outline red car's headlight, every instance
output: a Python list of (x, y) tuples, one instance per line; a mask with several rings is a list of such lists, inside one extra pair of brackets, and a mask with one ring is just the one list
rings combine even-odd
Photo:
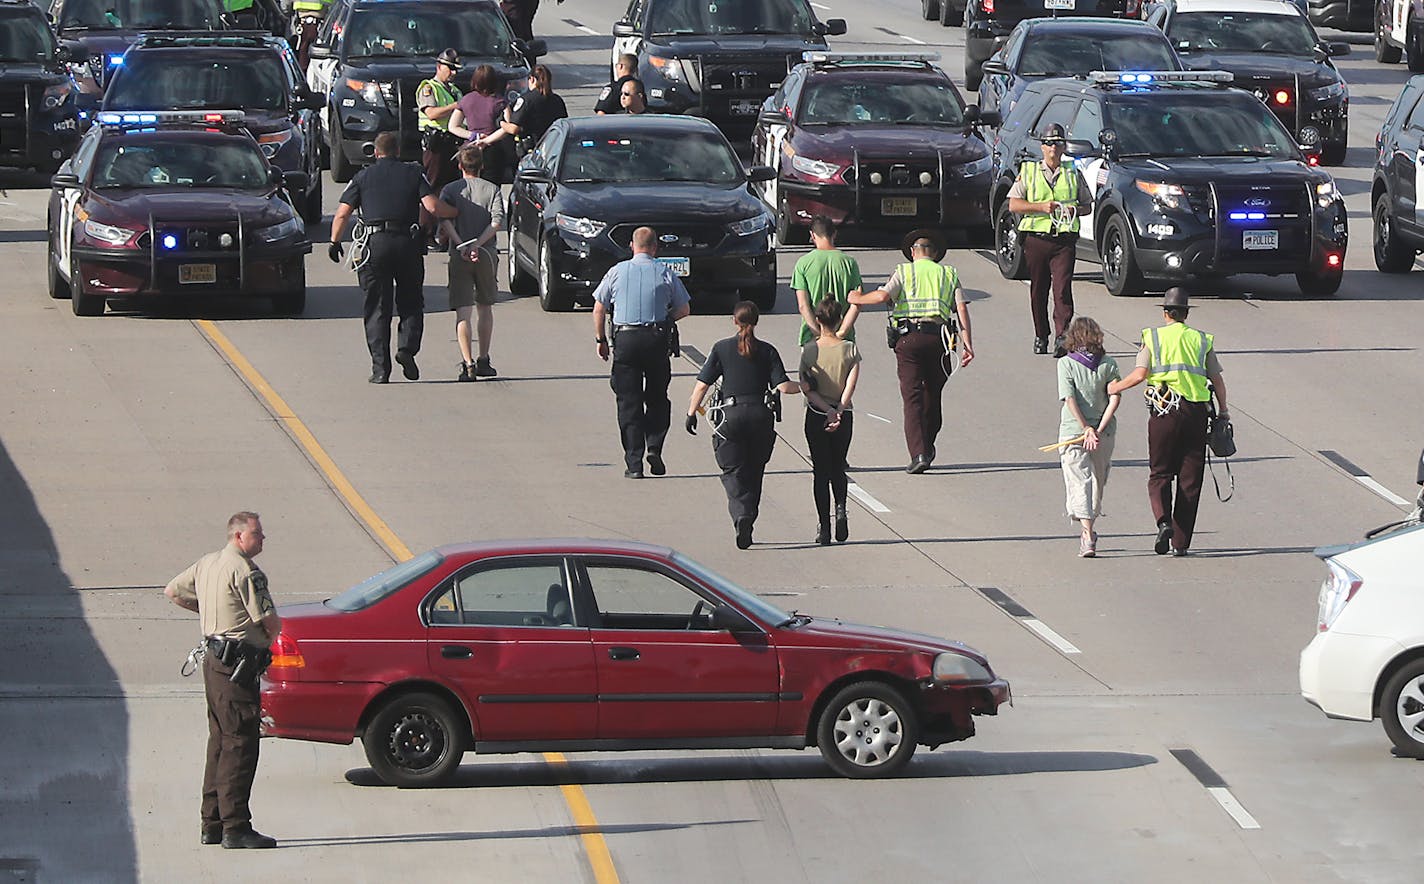
[(120, 247), (130, 245), (143, 231), (116, 225), (109, 225), (88, 219), (83, 222), (85, 236), (89, 238), (110, 246)]
[(971, 683), (992, 681), (993, 677), (986, 667), (969, 657), (953, 652), (943, 652), (936, 657), (933, 667), (933, 677), (936, 682), (947, 683)]

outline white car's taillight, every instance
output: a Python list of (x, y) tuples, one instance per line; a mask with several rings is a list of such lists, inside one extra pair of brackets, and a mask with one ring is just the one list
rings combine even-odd
[(1347, 604), (1355, 595), (1362, 585), (1362, 578), (1332, 559), (1327, 559), (1325, 563), (1329, 574), (1322, 584), (1319, 597), (1319, 607), (1318, 630), (1322, 632), (1328, 630)]

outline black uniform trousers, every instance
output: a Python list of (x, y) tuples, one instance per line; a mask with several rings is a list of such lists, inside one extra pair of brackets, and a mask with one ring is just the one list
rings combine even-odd
[(722, 410), (723, 420), (713, 437), (714, 457), (721, 471), (721, 478), (728, 500), (728, 509), (734, 525), (740, 529), (743, 523), (752, 525), (758, 516), (765, 470), (773, 451), (776, 438), (773, 413), (763, 402), (752, 401), (727, 406)]
[(826, 415), (807, 407), (805, 419), (805, 433), (813, 468), (813, 493), (819, 518), (823, 523), (830, 518), (832, 498), (836, 506), (845, 507), (848, 489), (847, 458), (853, 431), (853, 412), (847, 411), (842, 413), (840, 424), (834, 432), (826, 432)]
[(894, 349), (904, 415), (904, 430), (908, 451), (912, 459), (929, 455), (934, 449), (937, 436), (942, 427), (942, 391), (948, 379), (946, 367), (946, 350), (940, 333), (912, 331), (898, 339)]
[(1030, 303), (1036, 338), (1048, 339), (1050, 332), (1048, 302), (1051, 288), (1054, 303), (1053, 318), (1053, 333), (1057, 336), (1064, 336), (1074, 314), (1072, 283), (1075, 261), (1075, 250), (1078, 234), (1065, 233), (1054, 236), (1022, 233), (1023, 250), (1030, 277)]
[(215, 829), (220, 825), (225, 832), (240, 832), (252, 828), (249, 800), (258, 762), (260, 737), (260, 689), (258, 683), (245, 687), (229, 681), (234, 667), (220, 662), (214, 653), (204, 655), (203, 669), (209, 728), (202, 792), (201, 819), (204, 829)]
[(508, 19), (515, 37), (526, 41), (533, 39), (532, 22), (539, 6), (540, 0), (501, 0), (500, 4)]
[(1150, 413), (1148, 423), (1149, 469), (1148, 493), (1154, 516), (1159, 525), (1168, 519), (1173, 527), (1172, 546), (1178, 549), (1190, 549), (1203, 483), (1207, 437), (1208, 410), (1205, 402), (1190, 402), (1183, 400), (1177, 409), (1165, 415)]
[(661, 454), (670, 424), (671, 406), (667, 393), (671, 377), (671, 367), (666, 332), (658, 326), (621, 328), (614, 336), (610, 385), (616, 396), (617, 417), (627, 470), (641, 470), (644, 453)]
[(423, 334), (423, 280), (425, 271), (420, 242), (407, 232), (372, 232), (367, 242), (368, 259), (358, 272), (358, 280), (365, 294), (364, 319), (367, 341), (374, 373), (387, 378), (391, 372), (390, 330), (393, 306), (399, 317), (397, 348), (413, 356), (419, 351)]

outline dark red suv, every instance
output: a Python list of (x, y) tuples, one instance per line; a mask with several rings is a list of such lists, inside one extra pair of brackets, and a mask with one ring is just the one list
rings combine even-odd
[(785, 612), (670, 549), (634, 543), (548, 540), (447, 546), (421, 554), (325, 602), (283, 608), (283, 631), (271, 648), (275, 658), (262, 683), (265, 735), (348, 745), (358, 735), (379, 778), (399, 786), (429, 786), (450, 780), (464, 754), (544, 751), (818, 747), (831, 767), (847, 777), (881, 777), (902, 769), (920, 743), (932, 748), (974, 735), (973, 715), (995, 714), (1011, 693), (980, 652), (948, 640)]

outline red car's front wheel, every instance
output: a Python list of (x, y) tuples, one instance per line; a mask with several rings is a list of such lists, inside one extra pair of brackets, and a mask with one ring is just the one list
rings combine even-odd
[(882, 682), (866, 681), (850, 685), (837, 692), (823, 709), (817, 726), (817, 744), (827, 763), (840, 775), (853, 778), (871, 778), (891, 775), (904, 767), (915, 752), (919, 731), (916, 711), (898, 690)]

